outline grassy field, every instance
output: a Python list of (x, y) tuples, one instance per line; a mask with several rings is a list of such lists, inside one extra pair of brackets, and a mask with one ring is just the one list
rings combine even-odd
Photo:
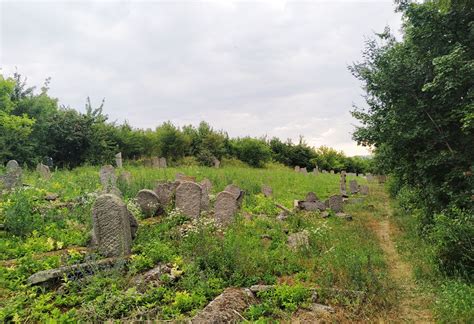
[[(311, 303), (311, 288), (317, 288), (319, 302), (333, 306), (336, 310), (334, 320), (364, 320), (385, 317), (394, 310), (395, 288), (388, 271), (383, 251), (367, 221), (379, 213), (379, 205), (387, 202), (374, 194), (364, 201), (346, 206), (346, 211), (355, 217), (351, 222), (334, 217), (323, 219), (317, 213), (301, 212), (291, 215), (286, 221), (277, 221), (276, 201), (291, 209), (294, 199), (304, 199), (307, 192), (314, 191), (322, 200), (339, 191), (339, 176), (330, 174), (304, 175), (277, 166), (261, 169), (229, 167), (218, 169), (197, 167), (158, 169), (126, 166), (126, 170), (133, 174), (133, 182), (129, 185), (121, 184), (120, 188), (130, 209), (141, 221), (130, 262), (76, 280), (66, 277), (60, 286), (52, 288), (26, 285), (27, 277), (38, 271), (101, 257), (86, 249), (90, 239), (91, 223), (91, 208), (100, 186), (97, 167), (84, 167), (68, 171), (56, 171), (50, 181), (42, 180), (36, 172), (26, 172), (24, 180), (30, 187), (3, 195), (0, 199), (0, 223), (9, 223), (20, 236), (14, 236), (10, 232), (0, 231), (0, 321), (100, 321), (110, 319), (152, 318), (157, 319), (182, 319), (191, 317), (228, 286), (247, 287), (254, 284), (273, 284), (278, 287), (273, 293), (261, 295), (260, 304), (251, 307), (241, 316), (248, 320), (289, 320), (297, 316), (297, 310)], [(212, 180), (214, 195), (231, 183), (235, 183), (247, 192), (242, 208), (235, 222), (224, 231), (217, 230), (212, 220), (204, 215), (199, 222), (189, 220), (172, 209), (167, 210), (167, 216), (157, 219), (142, 219), (132, 200), (140, 188), (153, 189), (156, 180), (173, 179), (177, 172)], [(135, 278), (159, 263), (168, 263), (172, 268), (172, 276), (163, 276), (159, 284), (137, 285)], [(306, 230), (310, 233), (309, 247), (293, 253), (287, 245), (288, 234)], [(265, 198), (260, 192), (263, 183), (273, 188), (274, 198)], [(53, 203), (43, 200), (48, 193), (59, 193), (59, 199)], [(363, 292), (354, 296), (347, 291)]]

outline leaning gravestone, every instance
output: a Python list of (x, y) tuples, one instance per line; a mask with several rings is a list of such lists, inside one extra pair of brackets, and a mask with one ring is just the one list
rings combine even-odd
[(176, 209), (180, 210), (183, 214), (187, 216), (195, 219), (199, 218), (201, 209), (201, 202), (202, 190), (201, 186), (193, 182), (184, 181), (177, 187), (176, 192), (176, 196), (175, 201)]
[(159, 160), (159, 167), (162, 168), (167, 168), (167, 161), (165, 157), (160, 157)]
[(211, 191), (212, 187), (212, 184), (209, 179), (203, 179), (200, 184), (202, 189), (201, 200), (201, 210), (208, 211), (210, 207), (210, 199), (209, 195)]
[(116, 167), (118, 168), (122, 168), (122, 153), (120, 152), (115, 155)]
[(226, 226), (230, 224), (233, 220), (234, 216), (238, 209), (238, 203), (233, 193), (225, 191), (218, 193), (216, 198), (215, 209), (215, 219), (217, 224), (222, 226)]
[(162, 206), (166, 206), (172, 202), (174, 194), (175, 188), (171, 182), (158, 182), (155, 186), (154, 191), (158, 198), (159, 202)]
[(6, 173), (3, 177), (3, 179), (4, 185), (7, 190), (11, 190), (11, 189), (22, 185), (22, 170), (17, 161), (15, 160), (9, 160), (6, 166)]
[(328, 200), (329, 208), (332, 210), (337, 213), (343, 211), (343, 200), (341, 195), (334, 195), (330, 197), (329, 198)]
[(36, 166), (36, 171), (40, 174), (43, 179), (49, 180), (51, 177), (51, 175), (49, 167), (41, 163), (38, 163), (37, 168)]
[(136, 200), (142, 212), (145, 216), (146, 217), (152, 217), (156, 215), (159, 211), (160, 207), (159, 199), (155, 192), (152, 191), (147, 189), (144, 189), (139, 191), (136, 197)]
[(102, 185), (106, 191), (113, 187), (116, 187), (117, 178), (115, 174), (115, 170), (113, 166), (111, 165), (106, 165), (101, 168), (99, 173), (100, 179)]
[(369, 187), (367, 185), (364, 185), (360, 186), (360, 194), (364, 195), (368, 195), (369, 193)]
[(352, 194), (354, 194), (358, 192), (359, 190), (359, 186), (356, 180), (350, 180), (349, 185), (351, 193)]
[(131, 231), (129, 213), (125, 204), (120, 198), (112, 194), (104, 194), (98, 197), (92, 209), (93, 233), (100, 253), (108, 257), (129, 255), (131, 251), (132, 236)]
[(267, 185), (263, 185), (265, 186), (262, 186), (262, 192), (265, 197), (272, 197), (273, 193), (273, 191), (271, 187)]

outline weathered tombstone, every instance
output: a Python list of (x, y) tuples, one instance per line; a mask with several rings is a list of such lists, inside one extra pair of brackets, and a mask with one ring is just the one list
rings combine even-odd
[(343, 211), (343, 200), (341, 195), (334, 195), (330, 197), (329, 197), (328, 201), (329, 205), (329, 208), (333, 210), (333, 211), (337, 213)]
[(305, 201), (310, 202), (315, 202), (319, 200), (317, 196), (314, 192), (308, 192), (305, 198)]
[(384, 175), (377, 175), (377, 180), (379, 184), (382, 184), (386, 182), (386, 176)]
[(350, 180), (349, 185), (351, 193), (352, 194), (354, 194), (358, 192), (359, 190), (359, 186), (356, 180)]
[(341, 171), (340, 178), (340, 192), (342, 195), (346, 195), (347, 190), (346, 187), (346, 173), (345, 171)]
[(118, 168), (122, 168), (122, 153), (120, 152), (115, 155), (115, 157), (116, 167)]
[(369, 187), (366, 185), (361, 185), (360, 188), (360, 193), (363, 195), (368, 195), (369, 193)]
[(323, 175), (324, 174), (327, 174), (329, 172), (326, 170), (322, 170)]
[(210, 193), (212, 188), (212, 184), (209, 179), (203, 179), (200, 184), (201, 186), (202, 191), (201, 198), (201, 210), (206, 211), (208, 211), (210, 207), (210, 200), (209, 195)]
[(132, 176), (130, 172), (126, 171), (122, 171), (119, 176), (118, 179), (118, 181), (124, 184), (129, 185), (131, 184), (132, 180)]
[(312, 170), (313, 175), (318, 175), (319, 174), (319, 170), (317, 166), (313, 169), (313, 172)]
[(334, 170), (330, 170), (330, 174), (334, 174), (335, 173)]
[(295, 166), (294, 168), (295, 172), (300, 172), (300, 167), (299, 166)]
[(177, 209), (181, 211), (185, 215), (195, 219), (199, 218), (201, 209), (201, 202), (202, 190), (201, 186), (193, 182), (184, 181), (177, 187), (176, 192), (175, 204)]
[(112, 187), (116, 187), (117, 178), (115, 174), (115, 170), (113, 166), (109, 165), (108, 165), (101, 167), (99, 174), (101, 183), (105, 190), (107, 190), (111, 188)]
[(132, 237), (131, 232), (129, 213), (125, 204), (120, 198), (112, 194), (104, 194), (98, 197), (92, 208), (93, 232), (100, 253), (107, 257), (118, 256), (122, 256), (130, 254), (131, 250)]
[(214, 168), (220, 168), (220, 162), (221, 164), (220, 160), (219, 160), (216, 158), (214, 158), (213, 161)]
[(372, 174), (368, 174), (367, 173), (366, 178), (368, 182), (373, 182), (374, 178)]
[(296, 251), (303, 248), (308, 248), (309, 246), (309, 233), (307, 230), (303, 230), (303, 231), (295, 233), (289, 235), (287, 243), (289, 248), (294, 251)]
[(239, 207), (240, 207), (244, 198), (245, 192), (242, 190), (237, 186), (233, 184), (229, 184), (231, 185), (226, 186), (224, 190), (225, 191), (229, 192), (234, 195), (234, 196), (237, 201)]
[(157, 183), (154, 189), (155, 194), (158, 196), (159, 203), (163, 206), (166, 206), (172, 202), (175, 193), (176, 187), (176, 185), (172, 182), (160, 182), (158, 183)]
[(304, 168), (300, 168), (300, 172), (304, 174), (307, 174), (307, 169), (305, 166)]
[(262, 186), (262, 192), (265, 197), (272, 197), (273, 193), (273, 191), (271, 187), (267, 185), (263, 185), (265, 186)]
[(6, 174), (2, 177), (3, 179), (4, 185), (7, 190), (11, 190), (11, 189), (22, 185), (22, 170), (17, 161), (15, 160), (11, 160), (7, 162), (6, 169)]
[(326, 206), (324, 202), (318, 201), (298, 201), (297, 208), (301, 210), (311, 211), (315, 211), (319, 210), (320, 211), (324, 211), (326, 208)]
[(196, 177), (192, 176), (188, 176), (184, 174), (180, 173), (177, 173), (175, 176), (175, 180), (178, 181), (183, 182), (181, 181), (196, 182)]
[(148, 158), (146, 158), (143, 160), (143, 164), (146, 168), (147, 167), (151, 168), (153, 166), (153, 162), (152, 159)]
[(136, 197), (136, 200), (141, 210), (145, 216), (146, 217), (152, 217), (159, 213), (160, 207), (159, 199), (155, 192), (147, 189), (144, 189), (139, 191)]
[(159, 160), (159, 167), (162, 168), (167, 168), (167, 161), (165, 157), (160, 157)]
[(152, 160), (152, 167), (155, 168), (160, 168), (160, 158), (158, 157), (153, 157)]
[(234, 194), (226, 191), (223, 191), (218, 194), (216, 198), (215, 209), (215, 217), (216, 223), (222, 226), (226, 226), (230, 224), (233, 220), (234, 216), (238, 209), (238, 203), (236, 199)]
[(36, 166), (36, 171), (40, 174), (43, 179), (49, 180), (51, 177), (51, 175), (49, 167), (41, 163), (38, 163), (37, 168)]

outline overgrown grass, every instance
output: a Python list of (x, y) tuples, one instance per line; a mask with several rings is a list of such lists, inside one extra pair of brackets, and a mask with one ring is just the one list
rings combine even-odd
[[(320, 301), (349, 310), (352, 319), (368, 318), (390, 305), (391, 286), (382, 252), (370, 230), (366, 227), (364, 216), (358, 217), (367, 206), (367, 202), (348, 207), (355, 217), (353, 223), (337, 218), (322, 219), (317, 213), (299, 213), (291, 215), (286, 221), (277, 221), (276, 201), (290, 208), (294, 199), (303, 199), (308, 191), (313, 191), (322, 199), (338, 192), (338, 175), (324, 174), (316, 176), (299, 174), (285, 168), (254, 169), (241, 167), (230, 167), (219, 169), (196, 167), (160, 169), (148, 169), (141, 167), (125, 167), (133, 176), (133, 183), (122, 188), (126, 202), (133, 198), (141, 188), (153, 189), (156, 180), (173, 179), (177, 172), (212, 180), (214, 195), (230, 183), (235, 183), (247, 192), (242, 209), (235, 222), (224, 231), (217, 229), (212, 219), (204, 217), (199, 221), (191, 221), (172, 210), (158, 222), (142, 222), (133, 245), (133, 254), (127, 266), (98, 272), (91, 276), (75, 280), (65, 278), (59, 288), (51, 289), (26, 286), (26, 278), (34, 272), (76, 262), (81, 262), (89, 258), (79, 247), (87, 245), (91, 230), (90, 211), (96, 192), (100, 190), (97, 167), (83, 167), (76, 170), (55, 172), (51, 181), (40, 180), (36, 173), (26, 173), (25, 181), (34, 188), (5, 195), (1, 199), (1, 222), (5, 221), (5, 214), (21, 210), (34, 218), (34, 229), (27, 228), (20, 236), (13, 236), (11, 232), (3, 232), (0, 241), (0, 269), (1, 299), (0, 321), (43, 321), (54, 319), (62, 321), (72, 320), (93, 321), (127, 318), (180, 319), (192, 316), (227, 287), (234, 286), (247, 287), (253, 284), (277, 284), (278, 292), (287, 297), (261, 296), (268, 303), (264, 310), (249, 310), (252, 319), (286, 319), (308, 296), (298, 291), (313, 288), (332, 288), (362, 292), (364, 297), (354, 298), (342, 294), (320, 295)], [(159, 263), (168, 264), (172, 269), (172, 275), (163, 274), (159, 285), (152, 283), (137, 286), (134, 278)], [(293, 251), (286, 245), (288, 235), (307, 229), (309, 236), (309, 247)], [(274, 198), (265, 198), (260, 192), (262, 184), (272, 186)], [(61, 202), (53, 203), (44, 201), (47, 192), (59, 193)], [(58, 256), (53, 251), (70, 249)]]

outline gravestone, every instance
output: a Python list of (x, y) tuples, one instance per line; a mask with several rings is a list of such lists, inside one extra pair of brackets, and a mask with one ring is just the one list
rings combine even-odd
[(40, 174), (43, 179), (49, 180), (51, 177), (51, 175), (49, 167), (41, 163), (38, 163), (37, 168), (36, 166), (36, 171)]
[(159, 167), (162, 168), (167, 168), (167, 161), (165, 157), (161, 157), (160, 159), (159, 157)]
[(233, 184), (229, 184), (231, 185), (226, 186), (224, 190), (225, 191), (229, 192), (234, 195), (235, 199), (237, 200), (238, 206), (239, 207), (240, 207), (242, 203), (244, 198), (245, 192), (242, 190), (237, 186)]
[(347, 190), (346, 187), (346, 172), (344, 171), (342, 171), (340, 177), (340, 192), (342, 195), (346, 195)]
[(329, 196), (328, 202), (329, 208), (335, 212), (337, 213), (343, 211), (343, 200), (341, 195), (334, 195), (330, 197)]
[(125, 204), (120, 198), (112, 194), (103, 194), (97, 198), (92, 209), (92, 217), (94, 237), (99, 249), (100, 253), (107, 257), (120, 256), (124, 256), (130, 254), (131, 250), (132, 237), (131, 232), (129, 213)]
[(303, 231), (295, 233), (289, 235), (287, 242), (288, 246), (291, 250), (296, 251), (300, 249), (308, 248), (309, 246), (309, 233), (307, 230), (303, 230)]
[(174, 184), (174, 182), (161, 182), (157, 183), (154, 189), (155, 194), (158, 196), (159, 203), (163, 206), (167, 206), (168, 205), (172, 202), (175, 192), (177, 185)]
[(130, 172), (126, 171), (122, 171), (119, 176), (118, 179), (119, 182), (123, 184), (130, 185), (132, 181), (132, 176)]
[(300, 172), (304, 174), (307, 174), (307, 169), (305, 166), (304, 168), (300, 168)]
[(366, 185), (361, 185), (360, 188), (360, 193), (363, 195), (368, 195), (369, 193), (369, 187)]
[(155, 168), (160, 168), (160, 158), (158, 157), (153, 157), (152, 160), (152, 167)]
[(17, 161), (15, 160), (11, 160), (7, 162), (6, 167), (6, 173), (3, 177), (2, 176), (4, 185), (7, 190), (10, 190), (16, 187), (18, 187), (22, 185), (22, 170)]
[(175, 201), (176, 209), (180, 210), (183, 214), (187, 216), (195, 219), (199, 218), (201, 209), (201, 202), (202, 190), (201, 186), (193, 182), (184, 181), (177, 187), (176, 192), (176, 196)]
[(334, 170), (330, 170), (330, 174), (334, 174), (335, 173)]
[(384, 175), (377, 175), (377, 180), (379, 184), (382, 184), (386, 182), (386, 176)]
[(201, 210), (206, 211), (208, 211), (210, 207), (210, 201), (209, 194), (211, 193), (212, 185), (212, 184), (209, 179), (203, 179), (200, 184), (201, 186), (202, 191), (201, 198)]
[(320, 211), (324, 211), (326, 208), (326, 206), (324, 202), (318, 201), (298, 201), (297, 205), (298, 209), (302, 210), (311, 211), (315, 211), (319, 210)]
[(354, 194), (358, 192), (359, 190), (359, 186), (356, 180), (350, 180), (349, 185), (351, 194)]
[(295, 166), (294, 168), (295, 172), (300, 172), (300, 167), (299, 166)]
[(143, 160), (143, 164), (146, 168), (147, 167), (151, 168), (153, 166), (153, 162), (152, 159), (148, 158), (147, 158)]
[(102, 185), (106, 191), (113, 187), (116, 187), (117, 178), (115, 174), (115, 170), (113, 166), (111, 165), (106, 165), (101, 168), (99, 173), (100, 179)]
[(329, 172), (326, 170), (322, 170), (323, 175), (324, 174), (327, 174)]
[(263, 185), (265, 186), (262, 186), (262, 192), (265, 197), (272, 197), (273, 193), (273, 191), (271, 187), (267, 185)]
[(230, 192), (224, 191), (218, 194), (216, 198), (215, 209), (215, 220), (218, 225), (225, 226), (229, 225), (234, 219), (235, 214), (238, 209), (238, 203), (234, 194)]
[(147, 189), (144, 189), (139, 191), (136, 197), (136, 201), (145, 217), (152, 217), (158, 214), (160, 207), (159, 199), (155, 192)]
[(366, 178), (368, 182), (373, 182), (374, 178), (372, 174), (368, 174), (367, 173)]
[(221, 164), (220, 160), (219, 160), (216, 158), (214, 158), (213, 161), (214, 168), (220, 168), (220, 164)]
[(319, 174), (319, 170), (317, 166), (313, 169), (313, 172), (312, 170), (313, 175), (318, 175)]
[(120, 152), (115, 155), (115, 157), (116, 167), (118, 168), (122, 168), (122, 153)]
[(319, 200), (317, 196), (314, 192), (308, 192), (305, 198), (305, 201), (308, 202), (315, 202)]

